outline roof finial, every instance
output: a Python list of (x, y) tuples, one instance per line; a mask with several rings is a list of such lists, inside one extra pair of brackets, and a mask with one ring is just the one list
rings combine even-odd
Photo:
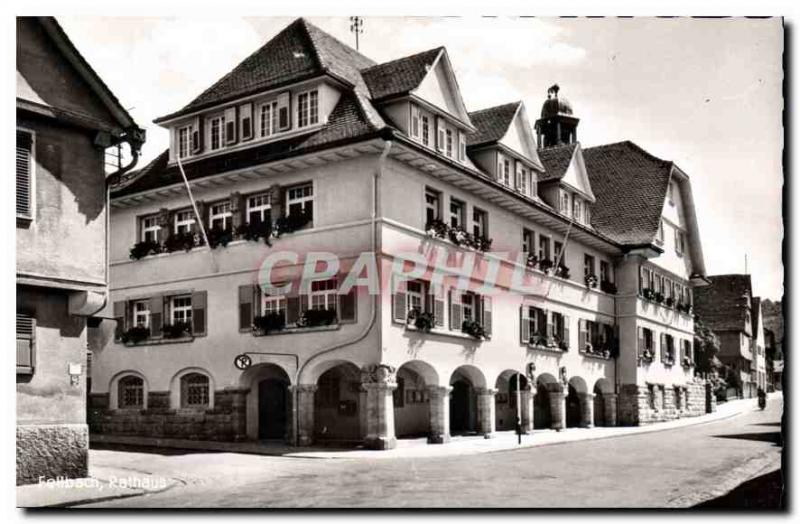
[(350, 31), (355, 34), (356, 44), (356, 49), (359, 50), (359, 34), (363, 33), (363, 18), (356, 16), (351, 16), (350, 19), (351, 24), (350, 25)]

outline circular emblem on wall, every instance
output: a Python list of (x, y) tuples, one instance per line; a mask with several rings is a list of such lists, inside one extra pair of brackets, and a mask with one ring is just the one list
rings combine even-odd
[(236, 356), (234, 360), (234, 364), (238, 369), (243, 370), (248, 369), (252, 364), (252, 360), (247, 354), (241, 354)]

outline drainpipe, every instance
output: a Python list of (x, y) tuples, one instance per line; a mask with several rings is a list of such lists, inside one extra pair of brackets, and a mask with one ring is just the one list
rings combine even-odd
[[(316, 353), (304, 361), (302, 365), (297, 368), (295, 375), (295, 394), (292, 408), (295, 428), (294, 435), (294, 444), (299, 446), (299, 419), (298, 415), (299, 393), (299, 378), (302, 372), (310, 362), (321, 356), (342, 348), (359, 342), (365, 338), (374, 326), (377, 316), (378, 302), (380, 294), (371, 296), (371, 311), (369, 320), (362, 331), (351, 340), (335, 344)], [(384, 148), (379, 158), (377, 170), (373, 173), (372, 182), (372, 199), (371, 222), (372, 229), (371, 242), (371, 252), (377, 257), (379, 202), (380, 194), (379, 190), (380, 182), (386, 159), (394, 142), (387, 138), (384, 143)], [(381, 286), (381, 276), (380, 267), (376, 264), (378, 268), (378, 281)]]

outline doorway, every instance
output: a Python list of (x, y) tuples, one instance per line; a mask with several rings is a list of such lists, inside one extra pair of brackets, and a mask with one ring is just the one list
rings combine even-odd
[(259, 440), (270, 439), (282, 439), (286, 436), (287, 420), (287, 381), (275, 378), (268, 378), (258, 383), (258, 436)]

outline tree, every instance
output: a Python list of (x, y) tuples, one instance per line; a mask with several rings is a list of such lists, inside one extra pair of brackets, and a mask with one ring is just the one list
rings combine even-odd
[(695, 363), (695, 370), (697, 374), (704, 374), (718, 376), (722, 364), (717, 357), (720, 350), (720, 341), (718, 336), (699, 319), (695, 323), (694, 351)]

